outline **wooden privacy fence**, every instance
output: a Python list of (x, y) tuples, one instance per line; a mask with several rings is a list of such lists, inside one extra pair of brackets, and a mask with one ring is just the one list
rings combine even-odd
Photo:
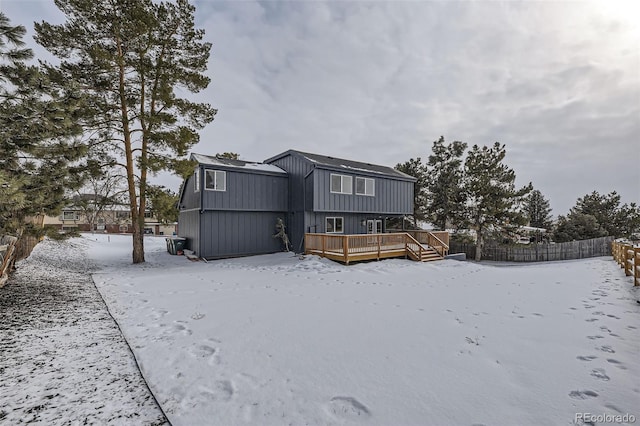
[(448, 236), (434, 234), (428, 235), (428, 231), (418, 231), (415, 237), (406, 232), (396, 233), (370, 234), (354, 234), (350, 235), (315, 233), (305, 233), (305, 253), (318, 255), (348, 264), (353, 261), (357, 261), (398, 257), (409, 257), (415, 260), (424, 261), (441, 259), (448, 254)]
[(0, 239), (0, 288), (6, 283), (8, 279), (8, 275), (11, 270), (16, 259), (16, 242), (19, 240), (15, 237), (7, 236), (2, 236)]
[[(525, 246), (492, 246), (484, 247), (482, 253), (482, 260), (524, 262), (537, 262), (546, 261), (569, 260), (603, 256), (609, 256), (611, 253), (611, 244), (615, 237), (611, 236), (585, 240), (551, 244), (547, 243), (541, 244), (533, 244)], [(451, 241), (449, 253), (466, 253), (467, 258), (472, 259), (475, 257), (475, 252), (476, 246), (473, 244), (461, 244)]]
[(625, 271), (625, 275), (633, 277), (634, 286), (640, 286), (640, 246), (633, 246), (630, 242), (618, 241), (614, 241), (612, 244), (612, 249), (611, 251), (614, 259)]

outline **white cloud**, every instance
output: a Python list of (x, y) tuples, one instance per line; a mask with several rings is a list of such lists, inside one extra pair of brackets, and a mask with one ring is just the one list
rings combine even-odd
[[(443, 135), (448, 140), (462, 140), (471, 144), (506, 143), (508, 160), (523, 184), (531, 180), (551, 201), (555, 214), (565, 214), (577, 198), (593, 190), (620, 192), (625, 201), (640, 201), (638, 137), (640, 133), (640, 21), (625, 13), (621, 2), (605, 7), (599, 2), (303, 2), (205, 1), (196, 1), (198, 25), (206, 29), (206, 38), (214, 43), (209, 72), (213, 82), (207, 91), (195, 97), (219, 108), (219, 116), (204, 131), (195, 151), (206, 153), (237, 151), (245, 158), (259, 160), (291, 148), (392, 165), (412, 157), (428, 157), (432, 141)], [(16, 24), (55, 17), (53, 4), (35, 1), (2, 0), (3, 9)]]

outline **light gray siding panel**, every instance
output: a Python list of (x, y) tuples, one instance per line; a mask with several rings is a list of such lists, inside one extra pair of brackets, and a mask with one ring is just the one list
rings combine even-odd
[(278, 252), (284, 250), (281, 241), (272, 237), (276, 232), (275, 227), (277, 219), (281, 218), (286, 221), (286, 212), (268, 212), (206, 211), (201, 216), (202, 252), (201, 256), (207, 258), (217, 258)]
[(316, 169), (313, 173), (314, 202), (313, 210), (317, 212), (331, 211), (373, 213), (382, 214), (413, 214), (413, 182), (380, 177), (374, 178), (375, 184), (375, 196), (356, 195), (356, 178), (360, 175), (349, 173), (339, 173), (352, 177), (352, 194), (338, 194), (330, 192), (330, 175), (336, 173), (328, 170)]
[(182, 211), (179, 213), (178, 224), (178, 235), (187, 239), (186, 248), (194, 251), (196, 255), (200, 256), (199, 250), (200, 236), (200, 231), (199, 227), (200, 223), (200, 214), (198, 210), (192, 210), (190, 211)]
[(245, 173), (226, 170), (226, 191), (203, 190), (203, 210), (230, 210), (253, 211), (285, 211), (289, 208), (287, 204), (288, 196), (288, 180), (286, 175), (281, 176)]

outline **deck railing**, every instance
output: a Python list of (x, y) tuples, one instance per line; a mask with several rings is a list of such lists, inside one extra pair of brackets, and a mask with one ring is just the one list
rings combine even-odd
[(612, 244), (612, 254), (615, 261), (619, 264), (621, 268), (624, 268), (626, 276), (633, 276), (634, 286), (640, 286), (640, 246), (635, 246), (628, 242), (614, 241)]
[[(338, 260), (347, 264), (351, 261), (395, 257), (409, 256), (416, 260), (420, 260), (427, 251), (427, 246), (433, 247), (442, 258), (448, 251), (448, 245), (437, 236), (425, 231), (414, 236), (405, 232), (373, 234), (353, 234), (347, 235), (337, 234), (309, 233), (305, 234), (305, 252), (317, 254), (334, 260)], [(446, 238), (448, 242), (448, 234)]]
[(421, 244), (425, 244), (432, 247), (443, 257), (447, 256), (449, 249), (449, 233), (445, 231), (436, 231), (414, 230), (407, 231), (403, 231), (410, 235)]

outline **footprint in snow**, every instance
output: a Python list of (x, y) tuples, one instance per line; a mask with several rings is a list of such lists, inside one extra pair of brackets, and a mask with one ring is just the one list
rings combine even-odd
[(597, 356), (591, 355), (587, 356), (577, 356), (576, 358), (579, 360), (589, 362), (597, 358)]
[(595, 392), (590, 390), (579, 391), (581, 390), (574, 390), (569, 393), (569, 397), (576, 399), (582, 400), (590, 398), (594, 398), (598, 396), (599, 395)]
[(592, 336), (587, 336), (587, 339), (593, 340), (600, 339), (604, 338), (604, 336), (598, 335), (590, 335)]
[(615, 353), (615, 351), (611, 346), (605, 345), (602, 346), (596, 349), (598, 349), (604, 352), (611, 353)]
[(599, 380), (608, 381), (610, 380), (610, 378), (606, 373), (604, 369), (600, 368), (592, 369), (591, 376)]
[(626, 370), (627, 368), (619, 361), (615, 359), (609, 358), (606, 361), (612, 364), (616, 367), (622, 370)]
[(335, 396), (328, 402), (327, 409), (330, 415), (338, 419), (348, 420), (361, 420), (365, 421), (371, 414), (369, 409), (363, 404), (355, 398), (344, 396)]

